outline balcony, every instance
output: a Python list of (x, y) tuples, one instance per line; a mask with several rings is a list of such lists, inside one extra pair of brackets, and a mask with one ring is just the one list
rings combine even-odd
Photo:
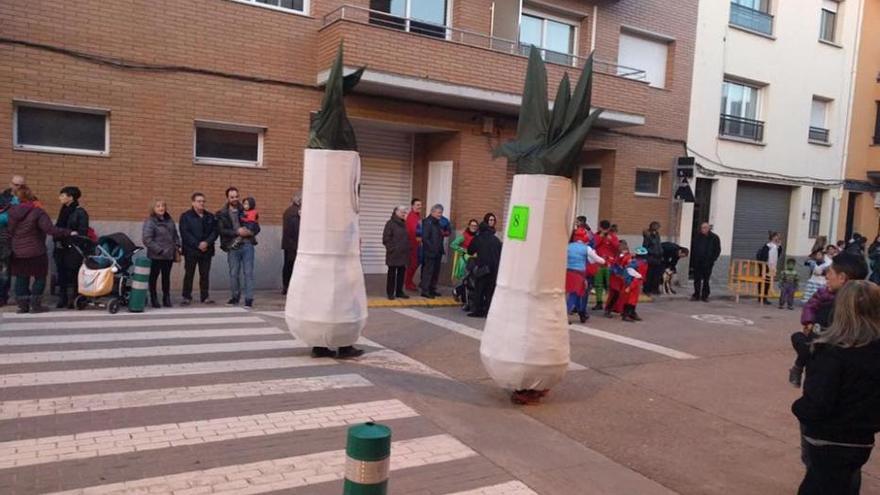
[(816, 127), (811, 126), (809, 129), (808, 139), (810, 142), (821, 143), (829, 143), (830, 131), (827, 129)]
[(765, 35), (772, 36), (773, 30), (773, 16), (767, 13), (734, 3), (731, 3), (729, 23), (734, 26)]
[(722, 114), (720, 120), (719, 135), (740, 140), (751, 141), (758, 143), (763, 142), (764, 126), (764, 122), (735, 116)]
[[(367, 66), (357, 92), (467, 109), (517, 115), (530, 47), (524, 47), (517, 42), (387, 14), (360, 7), (345, 5), (326, 15), (319, 36), (317, 84), (322, 84), (326, 81), (338, 44), (344, 41), (346, 69)], [(597, 124), (605, 128), (644, 125), (649, 88), (643, 71), (599, 60), (594, 60), (593, 105), (606, 110)], [(547, 62), (548, 84), (552, 99), (559, 81), (565, 72), (576, 81), (586, 59), (575, 55), (542, 50), (542, 54)]]

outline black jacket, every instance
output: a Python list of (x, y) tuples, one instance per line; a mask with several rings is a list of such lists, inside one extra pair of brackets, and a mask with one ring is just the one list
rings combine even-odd
[(699, 232), (693, 237), (690, 253), (692, 265), (705, 267), (714, 265), (721, 253), (720, 238), (714, 233), (710, 231), (706, 236)]
[(405, 266), (409, 263), (410, 253), (410, 243), (405, 221), (393, 214), (384, 227), (382, 239), (384, 245), (386, 249), (386, 265), (390, 267), (400, 267)]
[[(191, 208), (180, 215), (178, 228), (179, 229), (184, 256), (214, 256), (215, 252), (215, 245), (218, 235), (216, 217), (211, 213), (205, 210), (201, 217)], [(202, 242), (206, 242), (208, 245), (207, 251), (203, 253), (198, 249), (198, 245)]]
[(493, 276), (497, 276), (499, 268), (502, 245), (501, 241), (494, 234), (494, 229), (491, 229), (487, 224), (483, 223), (480, 227), (478, 234), (472, 240), (468, 249), (468, 254), (476, 256), (476, 266), (488, 266), (490, 269), (489, 275)]
[(293, 204), (287, 208), (283, 214), (282, 225), (282, 250), (296, 252), (298, 248), (298, 244), (300, 228), (300, 206)]
[(813, 354), (807, 365), (803, 396), (792, 404), (792, 411), (802, 424), (804, 434), (814, 439), (845, 443), (870, 444), (874, 442), (874, 434), (880, 430), (880, 340), (866, 346), (854, 348), (843, 348), (822, 344), (815, 345)]
[(647, 248), (648, 254), (647, 259), (649, 264), (656, 265), (662, 263), (663, 254), (661, 238), (659, 232), (643, 231), (643, 247)]
[(678, 244), (669, 241), (661, 243), (663, 264), (665, 268), (675, 271), (680, 257), (679, 253), (681, 248)]
[[(238, 235), (237, 228), (230, 217), (229, 212), (229, 205), (227, 204), (222, 209), (215, 213), (215, 217), (217, 225), (217, 229), (220, 240), (220, 248), (224, 251), (229, 251), (230, 246)], [(254, 239), (261, 230), (259, 224), (255, 224), (256, 229), (253, 233)], [(237, 209), (241, 210), (240, 205)]]
[(421, 239), (422, 237), (422, 253), (424, 258), (440, 258), (445, 254), (443, 233), (438, 220), (430, 215), (422, 220)]

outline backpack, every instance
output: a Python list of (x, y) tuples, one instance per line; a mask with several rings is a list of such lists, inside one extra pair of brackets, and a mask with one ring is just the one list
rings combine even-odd
[(770, 251), (769, 245), (765, 244), (758, 250), (755, 257), (757, 261), (766, 262), (769, 260), (769, 249)]

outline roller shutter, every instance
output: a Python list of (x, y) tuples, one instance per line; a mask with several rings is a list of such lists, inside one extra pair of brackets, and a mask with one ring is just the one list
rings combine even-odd
[(778, 185), (738, 181), (732, 244), (732, 259), (754, 259), (759, 248), (768, 242), (768, 231), (778, 231), (783, 237), (783, 244), (785, 242), (789, 218), (790, 198), (790, 188)]
[(360, 206), (361, 258), (365, 273), (385, 273), (387, 269), (385, 265), (385, 251), (382, 241), (382, 234), (385, 224), (391, 216), (394, 207), (400, 205), (408, 205), (411, 198), (412, 178), (412, 157), (413, 137), (412, 133), (358, 126), (356, 130), (359, 150), (362, 163), (362, 173)]

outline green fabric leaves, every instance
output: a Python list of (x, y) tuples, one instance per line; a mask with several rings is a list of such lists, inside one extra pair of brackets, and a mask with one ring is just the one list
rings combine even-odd
[(327, 81), (321, 107), (310, 126), (310, 134), (307, 147), (311, 149), (340, 150), (348, 150), (357, 151), (357, 144), (354, 131), (345, 111), (344, 100), (344, 95), (349, 93), (358, 84), (365, 69), (363, 67), (348, 76), (343, 77), (343, 47), (341, 42), (334, 63)]

